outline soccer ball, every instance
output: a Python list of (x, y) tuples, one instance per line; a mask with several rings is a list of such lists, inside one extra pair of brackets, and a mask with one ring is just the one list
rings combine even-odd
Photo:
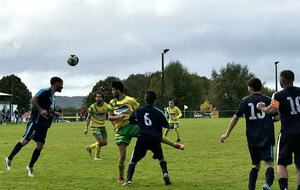
[(71, 66), (76, 66), (78, 64), (79, 60), (79, 58), (77, 56), (72, 54), (73, 55), (69, 55), (71, 56), (67, 59), (67, 63)]

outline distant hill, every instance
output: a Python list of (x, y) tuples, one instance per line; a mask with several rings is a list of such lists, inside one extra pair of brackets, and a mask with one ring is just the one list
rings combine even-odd
[(82, 106), (84, 98), (86, 97), (82, 96), (71, 96), (73, 97), (65, 96), (56, 96), (55, 105), (59, 106), (63, 108), (70, 107), (80, 108)]

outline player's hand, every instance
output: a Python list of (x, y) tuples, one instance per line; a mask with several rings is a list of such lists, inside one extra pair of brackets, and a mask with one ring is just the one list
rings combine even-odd
[(62, 115), (60, 112), (54, 111), (54, 115), (58, 116), (59, 117), (63, 116)]
[(46, 118), (47, 118), (47, 111), (43, 109), (41, 109), (39, 113), (41, 114), (39, 115), (41, 115)]
[(263, 102), (259, 102), (259, 104), (258, 102), (256, 106), (258, 110), (262, 111), (262, 109), (266, 107), (265, 103)]
[(221, 134), (220, 141), (223, 143), (226, 141), (224, 140), (228, 138), (228, 134), (226, 133), (222, 135)]
[(88, 133), (88, 128), (84, 128), (84, 134), (87, 135)]

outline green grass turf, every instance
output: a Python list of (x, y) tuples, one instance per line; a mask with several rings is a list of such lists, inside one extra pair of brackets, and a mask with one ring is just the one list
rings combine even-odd
[[(152, 159), (152, 153), (148, 152), (145, 158), (137, 165), (131, 189), (168, 189), (227, 190), (236, 189), (240, 190), (247, 189), (248, 180), (248, 176), (251, 166), (251, 162), (246, 143), (244, 122), (243, 118), (238, 124), (227, 141), (223, 145), (219, 141), (219, 137), (226, 129), (228, 125), (229, 119), (182, 119), (180, 127), (181, 138), (186, 147), (185, 151), (180, 151), (168, 146), (163, 145), (165, 158), (168, 163), (169, 173), (173, 184), (169, 187), (164, 186), (160, 169), (158, 162)], [(85, 136), (83, 133), (84, 123), (80, 122), (76, 123), (56, 123), (49, 129), (46, 143), (41, 155), (35, 166), (34, 178), (28, 177), (25, 168), (29, 161), (36, 143), (31, 142), (19, 152), (13, 161), (10, 173), (5, 172), (4, 162), (0, 165), (0, 189), (20, 189), (24, 190), (29, 189), (102, 189), (123, 189), (116, 181), (118, 172), (117, 166), (118, 156), (118, 149), (114, 142), (114, 135), (111, 124), (107, 121), (108, 145), (101, 150), (101, 154), (105, 160), (95, 161), (90, 158), (84, 148), (95, 141), (91, 133)], [(25, 124), (0, 125), (1, 138), (0, 139), (0, 157), (3, 161), (4, 157), (8, 155), (25, 130)], [(295, 180), (295, 171), (294, 166), (289, 166), (290, 172), (289, 189), (296, 189)], [(265, 168), (263, 163), (257, 184), (257, 189), (261, 189), (264, 182), (264, 174)], [(134, 139), (128, 148), (126, 162), (126, 171), (129, 162), (130, 156), (136, 140)], [(176, 140), (175, 131), (172, 131), (168, 134), (171, 139)], [(279, 190), (276, 177), (273, 190)], [(276, 134), (278, 134), (279, 123), (277, 125)]]

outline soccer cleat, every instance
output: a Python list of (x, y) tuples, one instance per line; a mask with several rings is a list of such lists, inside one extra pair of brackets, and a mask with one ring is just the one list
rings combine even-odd
[(29, 177), (33, 177), (33, 168), (32, 168), (28, 166), (26, 167), (28, 174)]
[(94, 157), (94, 160), (102, 160), (102, 158), (98, 157)]
[(123, 183), (124, 182), (124, 178), (120, 178), (120, 176), (117, 181), (119, 182), (117, 183)]
[(11, 167), (11, 160), (7, 159), (9, 158), (7, 156), (5, 159), (5, 166), (7, 171), (10, 171)]
[(180, 150), (184, 150), (184, 146), (185, 148), (184, 144), (176, 143), (175, 146), (175, 148)]
[(180, 142), (182, 140), (178, 138), (176, 142)]
[(266, 183), (264, 184), (262, 189), (265, 190), (271, 190), (271, 187)]
[(124, 183), (121, 185), (124, 187), (129, 187), (131, 185), (131, 181), (128, 181)]
[(89, 153), (90, 157), (92, 157), (92, 151), (90, 147), (88, 146), (87, 145), (86, 150), (86, 151)]
[(170, 179), (168, 175), (168, 173), (164, 173), (163, 178), (163, 179), (165, 183), (165, 185), (171, 185)]

